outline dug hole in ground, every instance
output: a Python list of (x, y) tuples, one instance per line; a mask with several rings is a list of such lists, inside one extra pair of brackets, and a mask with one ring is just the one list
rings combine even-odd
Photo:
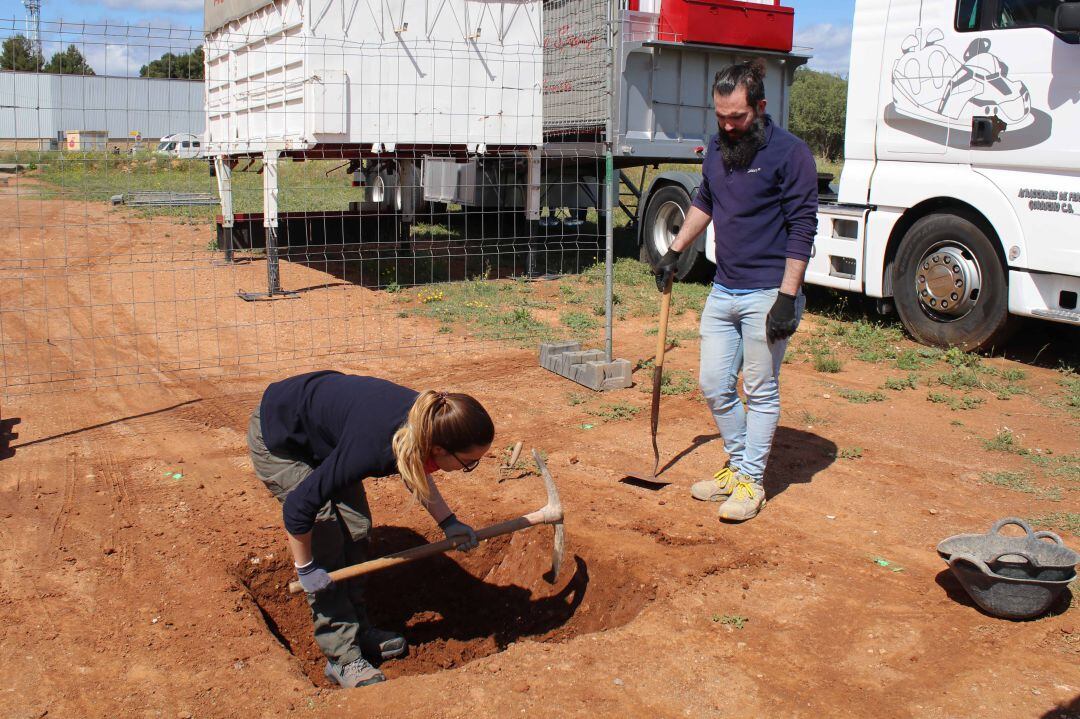
[[(519, 440), (545, 451), (565, 507), (568, 541), (563, 572), (554, 586), (541, 579), (550, 566), (551, 528), (541, 527), (487, 543), (469, 555), (452, 554), (374, 574), (366, 581), (372, 617), (382, 627), (403, 629), (413, 647), (408, 657), (383, 665), (390, 682), (350, 692), (326, 686), (303, 598), (285, 594), (290, 570), (279, 505), (252, 474), (245, 443), (246, 423), (266, 384), (286, 372), (239, 380), (212, 376), (71, 393), (31, 394), (5, 402), (5, 414), (23, 418), (16, 456), (0, 463), (0, 657), (0, 715), (7, 717), (252, 717), (274, 716), (475, 717), (643, 716), (1064, 717), (1075, 715), (1080, 694), (1080, 612), (1063, 604), (1039, 621), (1003, 622), (975, 609), (933, 550), (938, 540), (958, 532), (982, 532), (1003, 515), (1027, 516), (1077, 547), (1077, 418), (1073, 375), (1042, 365), (984, 358), (986, 385), (1014, 369), (1016, 393), (972, 389), (966, 395), (941, 382), (957, 369), (938, 353), (914, 370), (899, 369), (897, 356), (923, 357), (916, 345), (896, 335), (884, 360), (860, 359), (845, 342), (854, 324), (812, 314), (803, 323), (783, 372), (784, 412), (766, 479), (769, 503), (760, 517), (738, 527), (718, 523), (715, 506), (690, 499), (689, 485), (719, 469), (725, 457), (704, 404), (691, 386), (663, 398), (659, 444), (673, 484), (657, 492), (620, 483), (621, 471), (649, 463), (647, 367), (637, 372), (635, 389), (596, 396), (538, 367), (535, 348), (487, 347), (481, 360), (467, 353), (333, 361), (335, 369), (386, 376), (413, 387), (450, 388), (476, 395), (490, 409), (498, 427), (494, 449), (474, 473), (446, 475), (439, 485), (462, 520), (479, 527), (533, 511), (546, 501), (541, 480), (531, 473), (500, 470), (505, 448)], [(393, 478), (365, 482), (374, 515), (376, 556), (441, 535)], [(692, 380), (699, 358), (693, 310), (672, 318), (668, 369)], [(643, 314), (618, 321), (616, 355), (640, 364), (653, 353), (655, 320)], [(320, 272), (284, 263), (283, 284), (316, 287)], [(556, 282), (531, 290), (561, 309)], [(198, 228), (184, 228), (171, 240), (206, 244)], [(826, 350), (843, 363), (840, 373), (819, 371)], [(381, 302), (381, 293), (355, 287), (365, 303)], [(75, 274), (65, 292), (86, 292)]]

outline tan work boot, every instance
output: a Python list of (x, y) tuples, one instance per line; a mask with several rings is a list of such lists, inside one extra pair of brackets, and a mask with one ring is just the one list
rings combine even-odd
[(709, 479), (700, 481), (693, 484), (691, 488), (691, 493), (693, 498), (703, 501), (718, 502), (731, 495), (735, 486), (734, 478), (738, 470), (732, 470), (731, 466), (726, 466)]
[(742, 473), (736, 473), (733, 479), (734, 489), (730, 497), (719, 507), (719, 516), (722, 521), (741, 522), (755, 517), (766, 504), (765, 494), (762, 485), (758, 484)]

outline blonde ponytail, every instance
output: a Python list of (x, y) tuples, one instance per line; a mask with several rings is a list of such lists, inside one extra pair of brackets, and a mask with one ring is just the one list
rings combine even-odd
[(419, 394), (408, 414), (406, 421), (395, 433), (392, 439), (392, 448), (397, 461), (397, 466), (406, 486), (417, 498), (426, 503), (431, 500), (431, 490), (424, 465), (431, 455), (433, 445), (452, 452), (464, 451), (474, 447), (490, 445), (494, 437), (494, 425), (488, 413), (478, 401), (466, 394), (447, 393), (428, 390)]
[(412, 494), (425, 503), (431, 499), (431, 492), (424, 464), (431, 452), (434, 418), (434, 410), (441, 400), (440, 394), (427, 389), (418, 396), (408, 414), (406, 421), (395, 433), (392, 440), (392, 448), (397, 461), (399, 471), (406, 486)]

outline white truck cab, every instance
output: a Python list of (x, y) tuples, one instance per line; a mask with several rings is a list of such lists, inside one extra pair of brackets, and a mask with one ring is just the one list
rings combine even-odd
[(822, 202), (814, 254), (807, 271), (807, 282), (891, 299), (905, 327), (921, 342), (970, 350), (998, 346), (1007, 336), (1012, 315), (1030, 316), (1080, 325), (1080, 30), (1080, 3), (1057, 0), (860, 0), (856, 3), (850, 69), (844, 168), (835, 202)]

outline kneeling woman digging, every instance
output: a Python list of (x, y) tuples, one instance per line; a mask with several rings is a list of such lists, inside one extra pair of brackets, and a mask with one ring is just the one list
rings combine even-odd
[(483, 406), (469, 395), (427, 391), (420, 393), (382, 379), (322, 371), (297, 376), (269, 385), (249, 423), (248, 442), (256, 474), (283, 505), (284, 523), (297, 572), (313, 614), (315, 640), (327, 658), (325, 675), (342, 687), (357, 687), (384, 681), (386, 677), (371, 662), (403, 656), (408, 648), (403, 635), (373, 627), (368, 623), (359, 582), (333, 583), (328, 571), (364, 561), (371, 518), (361, 480), (398, 473), (447, 536), (465, 540), (457, 548), (471, 550), (477, 543), (473, 528), (459, 521), (448, 507), (430, 475), (434, 470), (471, 472), (490, 447), (494, 434), (493, 422)]

